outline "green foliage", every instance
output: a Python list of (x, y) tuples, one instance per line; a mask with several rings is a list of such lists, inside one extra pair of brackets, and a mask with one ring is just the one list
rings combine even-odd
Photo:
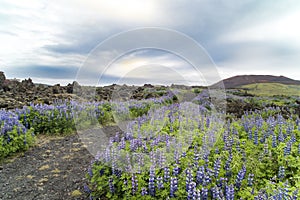
[[(233, 117), (231, 122), (226, 125), (222, 126), (216, 121), (211, 120), (209, 124), (207, 122), (207, 116), (201, 119), (202, 123), (197, 129), (190, 128), (197, 125), (194, 120), (198, 117), (186, 120), (184, 113), (180, 113), (183, 118), (180, 122), (178, 113), (173, 111), (174, 121), (171, 123), (168, 117), (172, 111), (168, 111), (158, 119), (143, 123), (137, 130), (137, 127), (133, 127), (133, 136), (138, 137), (138, 131), (143, 132), (156, 132), (159, 127), (156, 137), (162, 137), (167, 135), (178, 139), (178, 141), (183, 141), (186, 135), (191, 135), (192, 141), (191, 145), (187, 148), (183, 148), (185, 155), (181, 154), (178, 163), (181, 173), (177, 176), (178, 180), (178, 189), (175, 193), (177, 199), (186, 199), (187, 195), (186, 186), (186, 178), (185, 169), (191, 169), (195, 181), (197, 168), (204, 165), (206, 169), (214, 169), (214, 163), (219, 158), (221, 162), (221, 166), (218, 177), (211, 176), (211, 182), (204, 186), (197, 186), (198, 189), (205, 188), (210, 189), (216, 185), (220, 177), (227, 177), (226, 185), (235, 185), (235, 199), (252, 199), (262, 191), (266, 191), (269, 196), (281, 188), (288, 187), (290, 195), (300, 186), (300, 163), (298, 146), (300, 142), (300, 131), (293, 118), (285, 119), (283, 124), (279, 121), (280, 113), (277, 109), (266, 109), (259, 112), (251, 112), (239, 119)], [(135, 173), (138, 180), (138, 191), (133, 195), (131, 182), (132, 174), (127, 172), (123, 171), (120, 178), (114, 176), (114, 185), (116, 190), (113, 194), (109, 192), (108, 183), (108, 178), (112, 176), (111, 163), (107, 163), (98, 161), (93, 164), (93, 170), (97, 175), (92, 176), (90, 186), (93, 190), (92, 197), (101, 197), (105, 196), (112, 199), (166, 199), (170, 197), (170, 181), (164, 183), (164, 189), (158, 189), (156, 184), (156, 191), (155, 198), (149, 195), (141, 196), (142, 188), (148, 189), (150, 163), (144, 166), (143, 170), (139, 173)], [(213, 132), (216, 139), (209, 152), (207, 161), (202, 157), (195, 163), (194, 158), (195, 155), (194, 148), (200, 148), (210, 141), (210, 137), (206, 137)], [(244, 165), (246, 169), (246, 175), (241, 182), (240, 188), (237, 188), (236, 183), (237, 177)], [(276, 147), (272, 147), (272, 134), (275, 133), (277, 141), (281, 132), (286, 135), (283, 142), (278, 142)], [(287, 143), (291, 140), (291, 134), (295, 135), (296, 141), (292, 145), (291, 151), (289, 155), (285, 155)], [(164, 147), (164, 142), (157, 143), (155, 146), (150, 146), (151, 141), (147, 146), (148, 152), (157, 150)], [(172, 154), (170, 159), (167, 155), (168, 164), (171, 174), (175, 165), (175, 161)], [(155, 173), (155, 177), (164, 177), (164, 172), (163, 168), (157, 167)], [(130, 141), (126, 141), (126, 146), (122, 153), (133, 152), (130, 147)], [(285, 167), (284, 179), (280, 179), (278, 175), (280, 167)], [(254, 180), (253, 185), (248, 185), (247, 178), (250, 174), (254, 174)], [(229, 171), (224, 168), (231, 154), (232, 158)], [(272, 118), (275, 120), (279, 120), (274, 126), (266, 122)], [(138, 148), (134, 153), (146, 153), (142, 148)], [(105, 173), (99, 176), (99, 169), (105, 168)], [(255, 142), (254, 133), (257, 133), (258, 142)], [(177, 148), (169, 148), (172, 153)], [(287, 128), (293, 127), (289, 134)], [(124, 180), (127, 180), (127, 185), (124, 184)], [(252, 134), (252, 138), (249, 138), (249, 134)], [(208, 199), (212, 198), (209, 193)], [(262, 120), (259, 126), (259, 120)], [(261, 140), (265, 137), (264, 141)]]
[(14, 153), (26, 150), (31, 146), (33, 145), (35, 140), (34, 138), (33, 129), (29, 129), (25, 134), (22, 129), (18, 129), (18, 128), (19, 127), (15, 126), (12, 131), (7, 132), (5, 135), (5, 136), (0, 137), (0, 159), (2, 159), (13, 153)]
[(300, 86), (298, 85), (288, 85), (277, 83), (258, 83), (254, 84), (251, 84), (243, 86), (242, 88), (244, 88), (248, 89), (248, 93), (260, 96), (273, 96), (277, 95), (292, 96), (300, 96)]

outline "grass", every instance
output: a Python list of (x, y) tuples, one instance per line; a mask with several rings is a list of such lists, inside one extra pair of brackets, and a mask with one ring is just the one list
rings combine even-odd
[(300, 96), (300, 85), (288, 85), (277, 83), (259, 83), (255, 84), (251, 84), (243, 86), (241, 87), (248, 90), (247, 92), (250, 94), (256, 95), (259, 96), (273, 96), (277, 95), (292, 96)]

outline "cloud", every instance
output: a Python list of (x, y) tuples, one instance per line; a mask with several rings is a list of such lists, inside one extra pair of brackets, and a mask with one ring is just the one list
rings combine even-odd
[[(54, 77), (55, 71), (60, 74), (52, 79), (59, 78), (69, 80), (83, 64), (91, 51), (100, 43), (111, 36), (120, 32), (139, 27), (158, 27), (174, 29), (191, 37), (203, 46), (216, 64), (224, 78), (237, 74), (262, 73), (286, 75), (295, 78), (300, 77), (299, 64), (300, 41), (298, 36), (300, 32), (298, 27), (300, 4), (296, 0), (278, 1), (273, 2), (269, 1), (248, 0), (236, 2), (232, 0), (222, 1), (201, 0), (197, 1), (149, 0), (142, 1), (136, 0), (127, 0), (71, 1), (65, 0), (59, 1), (29, 0), (25, 2), (14, 0), (2, 0), (0, 11), (0, 42), (2, 46), (0, 53), (1, 70), (7, 71), (8, 76), (17, 76), (24, 79), (27, 74), (35, 74), (37, 79), (46, 81), (52, 78), (48, 77), (47, 69)], [(132, 53), (125, 56), (113, 65), (106, 75), (111, 76), (104, 81), (114, 81), (127, 74), (126, 80), (140, 81), (146, 72), (142, 70), (141, 66), (162, 66), (172, 69), (174, 77), (169, 77), (170, 80), (177, 80), (175, 73), (184, 75), (187, 80), (199, 81), (214, 81), (216, 77), (211, 72), (206, 70), (210, 67), (202, 65), (200, 77), (184, 59), (173, 56), (160, 51), (141, 53)], [(119, 53), (110, 49), (99, 54), (104, 61), (108, 61)], [(91, 65), (86, 73), (87, 76), (98, 77), (99, 67)], [(170, 38), (165, 42), (179, 49), (185, 46)], [(150, 77), (154, 77), (157, 72), (149, 69)], [(191, 52), (190, 58), (197, 57), (196, 52)], [(21, 69), (27, 69), (27, 73), (17, 73)], [(163, 78), (169, 75), (165, 69)], [(140, 69), (133, 73), (135, 69), (131, 66), (135, 66)], [(135, 43), (134, 38), (128, 42)]]

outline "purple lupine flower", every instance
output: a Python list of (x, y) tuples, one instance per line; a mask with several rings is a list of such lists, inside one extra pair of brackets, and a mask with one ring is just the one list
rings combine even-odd
[(210, 126), (210, 118), (208, 116), (206, 119), (206, 128), (209, 128)]
[(210, 175), (207, 173), (205, 174), (204, 175), (204, 179), (203, 186), (207, 186), (212, 180)]
[(148, 150), (147, 143), (145, 142), (143, 142), (143, 148), (144, 152), (148, 152)]
[(114, 193), (115, 191), (114, 185), (113, 182), (113, 178), (109, 178), (109, 188), (111, 193)]
[(131, 158), (128, 152), (126, 155), (126, 163), (127, 161), (126, 170), (128, 172), (132, 172), (132, 169)]
[(201, 190), (201, 194), (202, 200), (207, 200), (208, 198), (208, 189), (206, 188), (202, 188)]
[(227, 181), (227, 178), (225, 178), (221, 177), (221, 178), (217, 180), (217, 185), (220, 189), (221, 187), (222, 189), (223, 185), (224, 187)]
[(202, 185), (204, 181), (205, 171), (205, 170), (204, 166), (200, 166), (197, 171), (196, 174), (196, 183)]
[(215, 154), (219, 154), (220, 152), (218, 148), (215, 149)]
[(103, 168), (99, 170), (99, 173), (101, 177), (104, 173), (104, 169)]
[(166, 157), (164, 153), (165, 152), (160, 151), (158, 152), (159, 156), (158, 163), (160, 168), (163, 168), (161, 167), (165, 166), (166, 161)]
[(187, 168), (186, 171), (186, 191), (190, 190), (189, 189), (189, 186), (190, 184), (193, 180), (192, 170), (189, 168)]
[(284, 156), (286, 156), (290, 154), (291, 150), (292, 142), (288, 141), (286, 144), (286, 147), (284, 149)]
[(214, 174), (215, 178), (218, 178), (221, 166), (221, 162), (220, 158), (217, 158), (214, 163)]
[(170, 171), (169, 167), (164, 167), (164, 181), (167, 182), (169, 181), (170, 177)]
[(124, 149), (125, 149), (125, 144), (126, 146), (125, 142), (125, 139), (126, 138), (122, 137), (120, 142), (118, 146), (119, 150)]
[(293, 192), (292, 196), (292, 200), (297, 200), (298, 199), (298, 195), (299, 189), (297, 189)]
[(153, 166), (157, 165), (156, 164), (156, 158), (155, 153), (156, 152), (152, 151), (150, 153), (150, 161)]
[(126, 178), (125, 180), (124, 178), (123, 185), (127, 187), (128, 182)]
[(197, 166), (198, 166), (198, 163), (200, 158), (200, 154), (196, 153), (194, 153), (194, 165)]
[(153, 166), (150, 167), (149, 180), (149, 193), (151, 196), (155, 196), (155, 171)]
[(279, 180), (283, 180), (285, 176), (285, 168), (282, 166), (279, 167), (278, 176)]
[(148, 194), (147, 188), (143, 187), (142, 187), (141, 191), (141, 195), (144, 196)]
[(201, 194), (200, 190), (196, 189), (194, 189), (193, 198), (193, 200), (201, 200)]
[(225, 199), (228, 200), (234, 200), (234, 186), (232, 185), (227, 186), (226, 184), (225, 189)]
[(141, 167), (144, 166), (144, 156), (142, 154), (138, 154), (138, 172), (140, 175), (141, 171)]
[(278, 141), (280, 142), (284, 142), (284, 136), (280, 128), (280, 132), (278, 134)]
[(225, 168), (226, 172), (231, 170), (230, 163), (231, 165), (232, 159), (232, 154), (230, 153), (228, 158), (225, 163)]
[(182, 152), (181, 157), (186, 157), (186, 152)]
[(240, 188), (242, 180), (244, 179), (246, 172), (246, 168), (244, 164), (242, 168), (240, 171), (239, 171), (237, 175), (235, 184), (238, 189)]
[(196, 187), (196, 183), (194, 182), (190, 182), (188, 186), (187, 194), (188, 193), (187, 199), (189, 200), (193, 200), (194, 198), (194, 191)]
[(277, 139), (275, 134), (273, 132), (272, 137), (272, 147), (275, 148), (277, 147)]
[(292, 133), (291, 136), (291, 140), (289, 140), (293, 143), (297, 142), (297, 141), (296, 137), (294, 133)]
[(178, 181), (176, 177), (171, 177), (170, 186), (170, 197), (175, 197), (175, 192), (177, 191), (178, 187)]
[(262, 144), (265, 143), (267, 136), (267, 135), (266, 131), (262, 130), (262, 136), (260, 140), (260, 144), (261, 142)]
[(88, 186), (89, 185), (84, 184), (84, 191), (89, 194), (92, 192)]
[(164, 187), (163, 178), (159, 176), (158, 176), (156, 180), (157, 180), (157, 188), (159, 189), (163, 189)]
[(137, 192), (138, 188), (138, 182), (137, 178), (135, 174), (133, 174), (131, 178), (132, 188), (132, 193), (133, 195)]
[(219, 188), (216, 186), (211, 188), (212, 196), (213, 199), (221, 199), (220, 194)]
[(173, 176), (177, 176), (180, 172), (180, 169), (176, 163), (173, 169)]
[(259, 130), (255, 129), (254, 134), (254, 144), (257, 145), (258, 145), (258, 131)]
[(88, 168), (88, 173), (91, 178), (93, 176), (93, 172), (91, 167)]

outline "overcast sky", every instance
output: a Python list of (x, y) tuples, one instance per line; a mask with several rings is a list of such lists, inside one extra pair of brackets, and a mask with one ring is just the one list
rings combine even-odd
[[(193, 0), (189, 1), (179, 0), (81, 0), (61, 0), (57, 1), (31, 0), (22, 1), (18, 0), (0, 0), (0, 71), (4, 71), (8, 78), (18, 78), (22, 79), (30, 77), (36, 82), (40, 82), (52, 84), (57, 83), (66, 84), (76, 79), (80, 70), (90, 55), (91, 51), (104, 41), (121, 32), (144, 27), (153, 27), (174, 30), (191, 38), (201, 46), (212, 61), (211, 67), (216, 67), (220, 78), (227, 78), (234, 75), (249, 74), (262, 74), (283, 75), (300, 81), (300, 1), (280, 0), (242, 0)], [(98, 57), (99, 59), (93, 67), (101, 67), (101, 59), (112, 60), (105, 74), (96, 74), (97, 77), (101, 77), (104, 84), (116, 83), (142, 84), (148, 82), (166, 84), (172, 83), (193, 84), (211, 83), (217, 80), (216, 76), (210, 80), (209, 75), (195, 72), (189, 61), (171, 52), (154, 49), (141, 49), (121, 56), (114, 60), (113, 53), (108, 51)], [(170, 38), (169, 43), (177, 43)]]

